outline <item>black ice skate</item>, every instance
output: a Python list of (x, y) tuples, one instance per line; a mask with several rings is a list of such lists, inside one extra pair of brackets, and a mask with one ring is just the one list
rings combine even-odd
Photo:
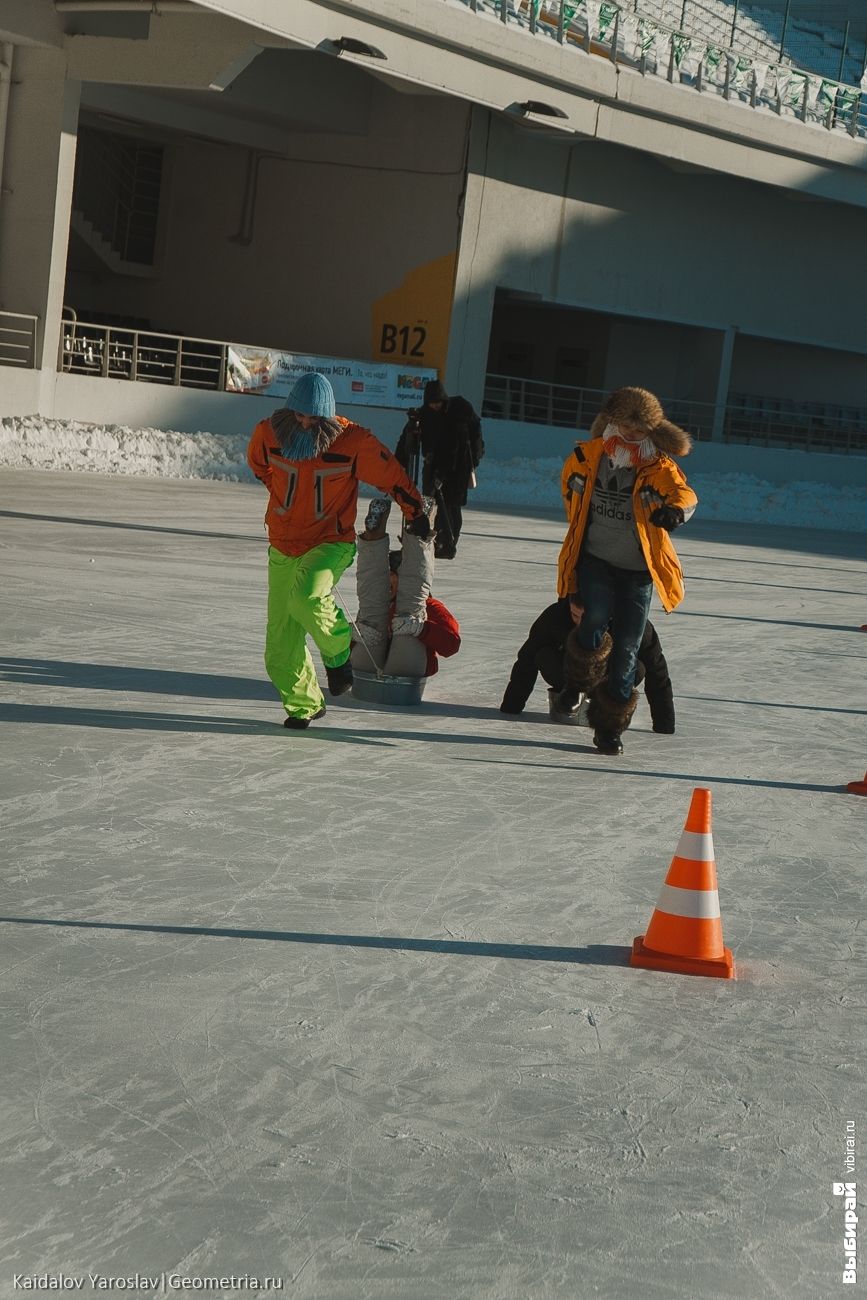
[(309, 717), (305, 718), (289, 715), (284, 719), (283, 726), (288, 729), (302, 730), (308, 728), (311, 722), (324, 716), (326, 712), (324, 704), (318, 711)]
[(349, 659), (338, 667), (326, 668), (326, 674), (329, 690), (332, 696), (337, 697), (351, 690), (353, 683), (353, 671)]

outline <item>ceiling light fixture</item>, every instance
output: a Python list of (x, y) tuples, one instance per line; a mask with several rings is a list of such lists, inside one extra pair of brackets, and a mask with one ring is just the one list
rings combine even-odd
[(338, 54), (347, 53), (386, 60), (387, 56), (379, 49), (363, 41), (353, 38), (342, 37), (332, 43), (334, 51)]
[(515, 108), (521, 115), (534, 114), (561, 119), (566, 119), (568, 115), (561, 109), (541, 101), (533, 100), (529, 100), (522, 103), (516, 104)]

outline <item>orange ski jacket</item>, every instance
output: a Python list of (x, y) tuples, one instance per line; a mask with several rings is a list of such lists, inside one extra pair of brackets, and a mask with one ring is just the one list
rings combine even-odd
[[(639, 543), (662, 605), (669, 614), (682, 601), (684, 594), (683, 574), (674, 546), (667, 531), (651, 523), (649, 517), (657, 507), (665, 504), (680, 507), (687, 521), (695, 510), (697, 498), (677, 464), (667, 455), (661, 452), (657, 459), (637, 470), (633, 493), (633, 515)], [(577, 443), (564, 465), (561, 477), (561, 487), (569, 525), (560, 553), (558, 571), (558, 594), (561, 598), (578, 591), (576, 568), (588, 522), (592, 492), (604, 450), (602, 438)]]
[(325, 542), (354, 542), (359, 482), (365, 482), (392, 496), (408, 520), (416, 519), (423, 509), (421, 496), (391, 452), (368, 430), (344, 418), (336, 417), (344, 429), (326, 451), (311, 460), (287, 460), (269, 419), (258, 422), (248, 446), (247, 459), (252, 472), (268, 488), (269, 498), (265, 519), (270, 545), (285, 555), (298, 556)]

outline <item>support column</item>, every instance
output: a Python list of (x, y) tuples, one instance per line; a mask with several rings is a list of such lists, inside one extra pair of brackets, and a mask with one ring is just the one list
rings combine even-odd
[(728, 326), (723, 335), (715, 400), (713, 426), (711, 436), (712, 441), (719, 442), (723, 440), (725, 413), (730, 385), (734, 345), (737, 332), (737, 326)]
[(486, 166), (492, 122), (490, 110), (473, 106), (465, 186), (449, 340), (445, 385), (449, 392), (462, 393), (480, 412), (484, 393), (485, 375), (496, 280), (484, 234), (487, 213), (485, 200)]
[(41, 370), (56, 371), (67, 260), (80, 92), (80, 83), (66, 80), (66, 54), (58, 50), (18, 45), (15, 51), (14, 75), (9, 104), (0, 221), (0, 308), (38, 316), (36, 363)]

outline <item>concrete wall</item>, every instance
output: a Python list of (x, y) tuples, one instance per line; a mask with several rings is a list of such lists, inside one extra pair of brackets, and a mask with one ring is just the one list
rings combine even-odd
[[(605, 370), (609, 344), (610, 320), (605, 315), (568, 309), (541, 308), (535, 304), (497, 303), (493, 316), (487, 367), (488, 372), (580, 387), (601, 388), (605, 385)], [(587, 353), (583, 372), (571, 373), (563, 353)]]
[[(662, 395), (710, 403), (715, 402), (723, 338), (722, 331), (630, 318), (615, 317), (602, 313), (497, 299), (494, 306), (487, 369), (490, 373), (607, 391), (627, 383), (652, 387)], [(568, 364), (576, 356), (582, 358), (582, 366)]]
[(811, 190), (835, 201), (867, 205), (867, 175), (863, 142), (850, 140), (845, 132), (830, 132), (804, 125), (791, 116), (780, 117), (766, 108), (757, 112), (715, 94), (668, 83), (664, 77), (646, 76), (544, 34), (530, 35), (526, 20), (502, 24), (492, 6), (475, 13), (466, 5), (434, 3), (403, 4), (390, 0), (355, 0), (351, 3), (287, 4), (285, 0), (199, 0), (200, 4), (237, 17), (310, 49), (345, 36), (372, 43), (386, 55), (385, 75), (416, 85), (435, 88), (495, 111), (514, 115), (518, 105), (527, 100), (543, 100), (561, 111), (556, 128), (746, 178), (761, 175), (766, 184)]
[(17, 45), (14, 50), (0, 202), (0, 309), (38, 316), (37, 355), (41, 363), (54, 364), (57, 354), (75, 153), (79, 84), (66, 78), (66, 57), (61, 50)]
[[(226, 394), (179, 387), (67, 374), (18, 370), (0, 366), (0, 417), (40, 414), (45, 417), (135, 428), (154, 428), (187, 432), (205, 431), (222, 435), (236, 435), (251, 432), (258, 421), (270, 415), (282, 402), (250, 395)], [(394, 447), (406, 420), (405, 412), (341, 404), (340, 413), (373, 430), (384, 442)]]
[[(136, 428), (151, 427), (245, 437), (260, 419), (272, 413), (275, 403), (250, 396), (208, 393), (129, 382), (0, 370), (0, 417), (31, 414), (41, 408), (43, 416)], [(697, 442), (684, 467), (689, 477), (713, 474), (749, 475), (777, 485), (798, 482), (867, 488), (867, 456), (845, 456)], [(576, 430), (556, 429), (487, 419), (484, 423), (487, 462), (526, 458), (565, 460), (579, 435)], [(342, 407), (341, 412), (368, 428), (393, 449), (405, 419), (402, 412)]]
[[(619, 320), (611, 324), (610, 347), (603, 389), (610, 390), (627, 385), (647, 387), (663, 396), (692, 396), (679, 386), (679, 375), (688, 369), (682, 362), (682, 352), (690, 330), (665, 323), (650, 323), (638, 320)], [(692, 384), (689, 373), (684, 373), (683, 383), (691, 388)]]
[[(696, 94), (625, 74), (601, 60), (562, 50), (556, 54), (566, 95), (567, 67), (583, 70), (582, 140), (526, 128), (486, 108), (474, 108), (459, 254), (458, 293), (449, 354), (448, 385), (480, 404), (495, 290), (500, 285), (557, 304), (630, 318), (655, 317), (666, 323), (654, 342), (636, 322), (623, 329), (611, 356), (621, 377), (670, 391), (682, 388), (694, 370), (709, 389), (717, 340), (727, 328), (865, 355), (867, 326), (856, 294), (839, 287), (864, 283), (867, 257), (859, 209), (812, 198), (832, 175), (867, 177), (863, 146), (797, 125), (775, 125), (761, 154), (744, 126), (764, 119), (732, 105), (697, 106)], [(202, 80), (251, 34), (220, 19), (221, 49), (207, 49), (212, 16), (182, 20), (189, 43), (200, 30), (202, 53), (192, 72), (168, 33), (149, 41), (70, 39), (66, 45), (77, 77), (114, 78), (114, 90), (125, 95), (124, 77), (139, 80), (134, 94), (161, 105), (160, 126), (171, 141), (165, 246), (154, 279), (105, 277), (82, 265), (74, 285), (80, 306), (150, 319), (157, 328), (353, 356), (370, 355), (372, 303), (422, 262), (435, 262), (455, 247), (461, 206), (467, 109), (463, 100), (430, 94), (434, 69), (452, 57), (445, 30), (454, 21), (486, 38), (471, 53), (477, 83), (462, 82), (466, 95), (487, 95), (494, 62), (524, 56), (525, 74), (534, 76), (548, 57), (544, 43), (442, 6), (415, 76), (393, 70), (424, 33), (383, 24), (380, 43), (403, 42), (383, 75), (400, 79), (405, 94), (360, 67), (321, 54), (282, 52), (297, 63), (288, 90), (298, 122), (264, 120), (265, 102), (251, 115), (230, 99), (207, 107), (236, 132), (234, 142), (204, 140), (183, 132), (188, 113), (201, 108)], [(64, 78), (64, 52), (31, 50), (21, 53), (22, 84), (14, 86), (8, 157), (15, 191), (0, 204), (0, 296), (9, 308), (57, 318), (71, 153), (68, 123), (79, 82)], [(676, 148), (663, 160), (669, 138), (658, 114), (664, 104), (694, 114), (712, 173), (686, 162), (691, 150)], [(273, 22), (270, 40), (283, 20), (337, 23), (345, 18), (310, 4), (288, 7), (265, 4)], [(601, 99), (635, 130), (635, 149), (603, 140)], [(260, 157), (254, 207), (248, 185), (251, 141), (260, 125), (268, 156)], [(740, 140), (737, 167), (711, 121), (722, 114)], [(750, 157), (760, 173), (791, 192), (735, 176)], [(684, 332), (698, 325), (709, 332), (700, 346)], [(51, 331), (43, 329), (45, 358), (52, 362)], [(198, 90), (177, 89), (182, 78), (193, 78)], [(375, 16), (376, 0), (355, 7)]]
[(844, 352), (829, 352), (818, 349), (761, 339), (738, 336), (735, 343), (731, 379), (731, 391), (749, 394), (765, 394), (799, 400), (846, 404), (863, 409), (867, 408), (867, 356)]
[[(53, 375), (0, 368), (0, 417), (41, 413), (46, 417), (136, 428), (150, 427), (189, 432), (206, 431), (222, 435), (245, 435), (276, 408), (274, 401), (247, 395), (222, 394), (125, 381), (99, 379), (65, 374)], [(808, 482), (867, 487), (867, 456), (849, 456), (697, 442), (685, 465), (689, 473), (722, 473), (749, 474), (773, 483)], [(483, 422), (487, 458), (506, 461), (516, 457), (565, 459), (577, 439), (586, 435), (574, 430), (487, 419)], [(340, 412), (371, 430), (393, 449), (405, 421), (405, 413), (368, 407), (341, 406)]]
[[(597, 142), (569, 144), (538, 137), (476, 109), (457, 293), (468, 305), (465, 313), (457, 314), (449, 362), (450, 384), (478, 400), (483, 382), (476, 358), (486, 356), (495, 289), (499, 286), (556, 302), (627, 316), (649, 317), (722, 330), (735, 324), (742, 332), (866, 354), (867, 322), (858, 293), (841, 293), (840, 286), (867, 283), (867, 252), (861, 215), (853, 208), (792, 196), (764, 185), (668, 165), (653, 156)], [(648, 336), (640, 331), (618, 348), (617, 381), (635, 378), (622, 360), (631, 356), (651, 385), (670, 390), (674, 377), (664, 343), (652, 358)], [(815, 353), (813, 369), (823, 360)]]
[[(371, 356), (373, 304), (416, 268), (456, 251), (468, 109), (458, 102), (439, 97), (401, 95), (360, 70), (317, 55), (285, 54), (288, 83), (310, 111), (322, 99), (333, 119), (339, 96), (345, 130), (285, 130), (285, 156), (263, 155), (255, 161), (255, 191), (250, 212), (244, 214), (251, 152), (241, 146), (141, 128), (142, 135), (165, 139), (167, 151), (163, 251), (156, 275), (150, 279), (102, 275), (91, 259), (74, 258), (80, 269), (70, 276), (66, 297), (86, 319), (89, 308), (150, 321), (153, 327), (171, 332), (364, 359)], [(183, 123), (183, 106), (178, 105), (177, 121)]]

